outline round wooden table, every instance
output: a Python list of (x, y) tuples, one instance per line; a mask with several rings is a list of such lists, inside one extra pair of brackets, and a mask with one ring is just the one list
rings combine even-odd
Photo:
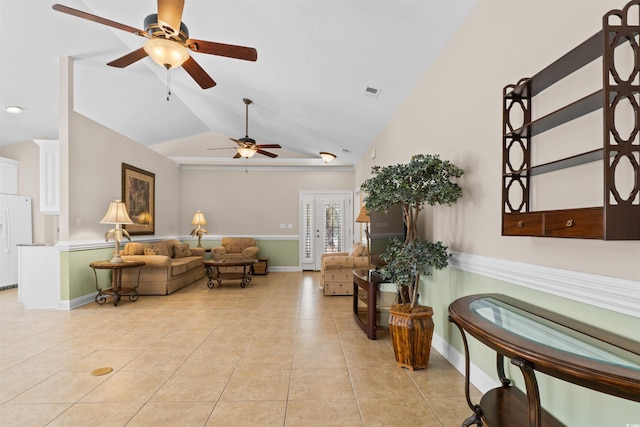
[[(137, 289), (139, 282), (140, 272), (145, 264), (143, 261), (138, 261), (117, 263), (113, 263), (110, 261), (98, 261), (90, 263), (90, 267), (93, 269), (96, 286), (98, 293), (95, 298), (96, 303), (103, 304), (106, 302), (106, 295), (113, 295), (113, 302), (114, 306), (117, 306), (120, 300), (121, 296), (125, 295), (129, 296), (130, 301), (135, 301), (140, 297)], [(128, 268), (138, 268), (138, 279), (134, 288), (122, 288), (121, 285), (122, 270)], [(96, 269), (108, 269), (112, 270), (112, 286), (108, 288), (102, 289), (99, 287)]]

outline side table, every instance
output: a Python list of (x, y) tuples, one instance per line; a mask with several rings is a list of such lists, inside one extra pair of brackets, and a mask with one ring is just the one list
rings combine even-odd
[[(103, 304), (106, 302), (106, 295), (113, 295), (113, 306), (117, 306), (120, 300), (121, 296), (125, 295), (129, 296), (130, 301), (135, 301), (140, 297), (137, 289), (139, 282), (140, 273), (145, 262), (141, 261), (114, 263), (107, 261), (90, 262), (90, 266), (93, 270), (96, 286), (98, 293), (95, 298), (96, 303)], [(138, 268), (138, 279), (134, 288), (122, 288), (121, 285), (122, 270), (128, 268)], [(96, 269), (108, 269), (112, 270), (112, 286), (108, 288), (102, 289), (99, 287)]]
[(353, 313), (354, 319), (370, 340), (376, 340), (377, 324), (377, 302), (378, 286), (383, 281), (369, 270), (353, 270)]
[(253, 275), (267, 275), (269, 272), (269, 258), (258, 258), (256, 263), (252, 266), (253, 271), (252, 272)]
[[(540, 391), (535, 373), (537, 371), (546, 375), (593, 390), (640, 403), (640, 342), (633, 340), (528, 303), (501, 294), (478, 294), (460, 297), (449, 305), (449, 321), (457, 326), (461, 334), (465, 357), (465, 392), (467, 403), (473, 413), (462, 425), (559, 427), (566, 426), (541, 407)], [(496, 352), (497, 373), (501, 386), (488, 391), (481, 397), (479, 404), (474, 404), (470, 397), (470, 354), (466, 336), (468, 334)], [(505, 372), (505, 358), (520, 369), (524, 380), (525, 392), (512, 385)], [(580, 401), (578, 405), (587, 406), (589, 401)]]

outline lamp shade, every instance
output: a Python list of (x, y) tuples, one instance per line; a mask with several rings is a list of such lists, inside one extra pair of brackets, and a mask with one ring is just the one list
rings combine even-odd
[(105, 224), (133, 224), (133, 222), (129, 216), (126, 207), (125, 203), (119, 200), (115, 200), (110, 202), (108, 210), (106, 214), (100, 223)]
[(162, 38), (151, 38), (144, 43), (143, 48), (146, 53), (158, 64), (167, 68), (174, 68), (179, 67), (190, 57), (188, 50), (180, 44), (174, 41)]
[(370, 221), (369, 211), (367, 210), (365, 206), (362, 206), (358, 216), (356, 219), (356, 222), (361, 223), (369, 223)]
[(204, 215), (202, 211), (197, 210), (194, 214), (191, 225), (199, 225), (197, 226), (203, 225), (207, 225), (207, 223)]

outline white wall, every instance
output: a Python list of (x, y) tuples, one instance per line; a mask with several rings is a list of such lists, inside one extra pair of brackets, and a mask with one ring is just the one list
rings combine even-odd
[(155, 174), (155, 234), (160, 236), (175, 235), (180, 228), (180, 207), (181, 203), (180, 180), (180, 172), (174, 162), (136, 142), (125, 137), (77, 113), (72, 113), (69, 143), (69, 198), (68, 215), (69, 233), (67, 237), (61, 236), (61, 240), (89, 240), (102, 238), (110, 226), (98, 223), (105, 216), (110, 200), (121, 199), (122, 191), (121, 166), (123, 162)]
[[(261, 236), (294, 235), (299, 233), (299, 191), (341, 190), (351, 192), (354, 178), (354, 171), (337, 171), (329, 167), (318, 170), (265, 170), (253, 169), (249, 165), (248, 172), (241, 170), (220, 170), (200, 168), (182, 170), (182, 182), (181, 193), (184, 202), (182, 206), (182, 222), (178, 228), (185, 236), (194, 228), (190, 224), (195, 210), (203, 211), (208, 222), (207, 229), (211, 235), (236, 235)], [(278, 224), (293, 224), (293, 229), (280, 229)]]
[[(629, 300), (637, 302), (640, 288), (640, 242), (501, 236), (502, 92), (504, 86), (533, 75), (600, 30), (603, 15), (611, 9), (624, 6), (625, 0), (480, 0), (467, 19), (358, 164), (355, 172), (356, 186), (370, 176), (371, 166), (407, 162), (414, 153), (438, 154), (466, 169), (460, 182), (464, 192), (463, 198), (452, 207), (425, 208), (420, 225), (423, 237), (441, 240), (456, 253), (457, 268), (449, 268), (421, 281), (420, 303), (433, 306), (436, 335), (446, 354), (451, 348), (462, 349), (460, 333), (446, 320), (448, 305), (459, 296), (481, 293), (502, 293), (562, 313), (571, 318), (601, 327), (614, 333), (637, 337), (640, 326), (640, 315), (600, 309), (597, 299), (614, 299), (621, 288), (628, 289)], [(567, 425), (594, 426), (623, 425), (637, 419), (637, 403), (595, 392), (539, 374), (542, 405)], [(578, 204), (601, 203), (602, 186), (592, 175), (601, 173), (595, 164), (566, 171), (577, 177), (568, 187), (560, 186), (561, 178), (550, 179), (533, 202)], [(559, 85), (561, 89), (545, 95), (543, 102), (534, 102), (534, 113), (559, 107), (594, 91), (598, 84), (598, 65), (586, 68)], [(591, 114), (551, 134), (551, 141), (546, 147), (583, 151), (582, 143), (597, 144), (601, 133), (600, 114)], [(482, 371), (475, 379), (489, 378), (497, 383), (494, 351), (470, 338), (472, 363)], [(507, 375), (522, 389), (522, 376), (514, 366), (507, 366)], [(519, 267), (539, 271), (526, 287)], [(591, 272), (592, 292), (579, 279)], [(377, 157), (373, 161), (368, 153), (375, 149)]]
[[(601, 29), (601, 18), (608, 10), (624, 6), (624, 1), (510, 1), (480, 0), (466, 21), (371, 147), (377, 154), (375, 161), (365, 154), (356, 171), (357, 186), (368, 177), (371, 166), (405, 162), (415, 153), (438, 154), (466, 169), (460, 182), (464, 190), (464, 197), (453, 207), (428, 208), (423, 216), (422, 230), (425, 236), (442, 240), (454, 251), (640, 281), (640, 241), (611, 242), (574, 239), (518, 237), (501, 237), (502, 90), (504, 86), (534, 74)], [(583, 203), (602, 203), (602, 186), (594, 188), (594, 174), (601, 174), (599, 165), (588, 165), (566, 171), (576, 178), (569, 188), (558, 185), (564, 181), (558, 176), (538, 199), (560, 204), (566, 199), (569, 207)], [(533, 141), (557, 141), (577, 153), (586, 145), (600, 144), (601, 114), (592, 114), (552, 135), (543, 134)], [(546, 96), (545, 105), (534, 105), (534, 112), (566, 104), (590, 93), (601, 84), (597, 65), (586, 68), (561, 85), (561, 90)], [(567, 200), (577, 194), (587, 200)]]

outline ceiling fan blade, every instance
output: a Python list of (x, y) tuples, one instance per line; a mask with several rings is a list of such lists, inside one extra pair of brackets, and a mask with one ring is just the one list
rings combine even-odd
[(184, 0), (157, 0), (158, 19), (158, 23), (162, 29), (171, 35), (177, 35), (180, 30), (181, 22), (184, 6)]
[(240, 146), (244, 146), (243, 145), (238, 139), (232, 138), (228, 138), (233, 141)]
[(278, 144), (258, 144), (260, 145), (255, 145), (259, 148), (283, 148)]
[(279, 155), (269, 152), (259, 149), (258, 148), (257, 153), (273, 158), (277, 157)]
[(183, 64), (182, 66), (193, 79), (199, 84), (202, 89), (207, 89), (212, 87), (216, 85), (216, 83), (192, 57), (189, 57)]
[(233, 149), (237, 149), (234, 147), (218, 147), (216, 148), (210, 148), (206, 149), (207, 151), (212, 150), (216, 150)]
[(146, 52), (142, 47), (132, 52), (110, 62), (107, 65), (112, 67), (123, 68), (134, 63), (141, 59), (142, 59), (149, 55)]
[(140, 35), (145, 32), (133, 27), (129, 26), (110, 20), (85, 12), (62, 5), (58, 4), (54, 4), (52, 7), (54, 10), (68, 14), (95, 22), (138, 35)]
[(243, 157), (239, 154), (241, 153), (236, 153), (233, 157), (234, 159), (239, 158)]
[(198, 40), (194, 39), (190, 39), (186, 41), (186, 46), (193, 51), (202, 53), (239, 59), (251, 61), (257, 61), (257, 53), (256, 49), (248, 47)]

